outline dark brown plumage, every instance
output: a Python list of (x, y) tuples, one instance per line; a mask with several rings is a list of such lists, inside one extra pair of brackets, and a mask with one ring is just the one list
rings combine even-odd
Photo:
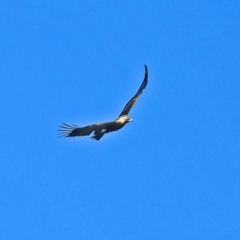
[(146, 65), (145, 66), (145, 75), (142, 83), (138, 91), (137, 92), (130, 100), (126, 105), (121, 113), (117, 119), (111, 122), (107, 122), (95, 124), (83, 127), (79, 127), (79, 126), (73, 124), (71, 125), (63, 123), (60, 127), (59, 132), (60, 130), (60, 137), (70, 137), (83, 136), (87, 136), (94, 132), (94, 136), (90, 137), (96, 140), (100, 140), (103, 135), (110, 132), (116, 131), (120, 129), (125, 126), (126, 123), (132, 122), (132, 119), (128, 117), (128, 114), (135, 103), (146, 87), (148, 82), (148, 69)]

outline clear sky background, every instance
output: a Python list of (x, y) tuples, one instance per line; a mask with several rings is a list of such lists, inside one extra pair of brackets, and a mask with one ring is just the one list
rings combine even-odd
[[(3, 0), (0, 4), (0, 120), (1, 127), (0, 150), (0, 240), (74, 239), (115, 240), (138, 239), (190, 240), (195, 239), (223, 239), (240, 240), (240, 78), (240, 2), (232, 0), (215, 1), (211, 0), (191, 1), (187, 0), (151, 1), (60, 1), (10, 1)], [(129, 115), (134, 121), (119, 131), (105, 135), (98, 143), (89, 137), (69, 138), (57, 138), (57, 128), (63, 122), (83, 126), (99, 122), (113, 120), (118, 116), (129, 99), (135, 94), (143, 79), (145, 63), (149, 69), (149, 84)]]

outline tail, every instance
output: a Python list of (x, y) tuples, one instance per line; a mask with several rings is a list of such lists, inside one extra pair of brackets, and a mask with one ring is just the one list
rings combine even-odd
[(100, 132), (96, 133), (96, 131), (95, 131), (93, 136), (91, 138), (98, 141), (99, 140), (101, 139), (106, 132), (106, 130), (103, 131), (99, 133)]

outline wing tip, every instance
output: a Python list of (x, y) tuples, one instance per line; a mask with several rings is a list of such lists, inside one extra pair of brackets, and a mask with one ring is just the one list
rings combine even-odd
[(75, 135), (72, 135), (72, 133), (77, 127), (78, 129), (78, 126), (74, 124), (71, 125), (64, 123), (63, 122), (61, 126), (60, 124), (58, 131), (59, 131), (58, 136), (58, 138), (61, 138), (72, 137)]

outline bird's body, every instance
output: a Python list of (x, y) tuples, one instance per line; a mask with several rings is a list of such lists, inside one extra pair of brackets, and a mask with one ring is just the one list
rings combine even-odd
[(146, 64), (145, 66), (145, 76), (143, 81), (138, 91), (131, 100), (127, 103), (125, 107), (117, 119), (111, 122), (107, 122), (95, 124), (83, 127), (79, 127), (79, 126), (73, 124), (71, 125), (63, 123), (60, 127), (59, 131), (61, 136), (66, 137), (86, 136), (92, 134), (90, 133), (94, 132), (94, 136), (90, 137), (96, 140), (100, 140), (103, 135), (120, 129), (125, 126), (126, 123), (132, 122), (132, 119), (128, 117), (128, 114), (132, 107), (139, 97), (146, 86), (148, 82), (148, 70)]

